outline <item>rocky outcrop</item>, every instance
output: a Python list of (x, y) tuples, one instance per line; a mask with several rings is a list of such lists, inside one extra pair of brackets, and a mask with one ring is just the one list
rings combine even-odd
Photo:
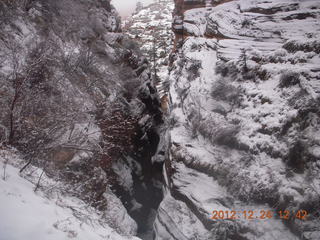
[[(320, 4), (315, 1), (288, 1), (276, 0), (266, 1), (215, 1), (211, 7), (190, 9), (182, 11), (184, 3), (177, 1), (176, 11), (182, 31), (181, 44), (177, 45), (177, 52), (172, 56), (171, 85), (170, 93), (172, 100), (171, 108), (170, 133), (171, 137), (170, 156), (165, 163), (166, 195), (160, 207), (155, 226), (158, 239), (318, 239), (320, 235), (319, 213), (320, 171), (318, 152), (320, 148), (317, 135), (319, 128), (319, 113), (316, 107), (319, 102), (319, 56), (317, 52), (319, 26), (318, 25)], [(236, 219), (230, 219), (230, 212), (236, 210)], [(288, 218), (280, 214), (288, 210)], [(301, 218), (302, 209), (308, 214)], [(249, 210), (253, 219), (248, 219)], [(215, 216), (213, 211), (217, 211), (220, 215)]]
[[(138, 44), (143, 55), (148, 59), (148, 63), (152, 71), (152, 76), (154, 77), (154, 81), (159, 93), (160, 97), (163, 97), (168, 91), (169, 84), (167, 82), (169, 58), (169, 55), (172, 49), (173, 43), (173, 34), (171, 30), (172, 20), (172, 13), (174, 6), (174, 2), (171, 0), (166, 0), (164, 1), (156, 2), (144, 7), (133, 13), (130, 19), (125, 22), (123, 30), (125, 34), (126, 34)], [(164, 108), (163, 107), (165, 113), (165, 106)]]

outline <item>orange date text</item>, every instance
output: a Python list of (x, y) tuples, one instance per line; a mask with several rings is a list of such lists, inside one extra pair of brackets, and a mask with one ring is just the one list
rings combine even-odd
[(306, 210), (299, 210), (295, 212), (291, 212), (287, 210), (280, 211), (266, 210), (246, 210), (242, 211), (228, 210), (224, 211), (220, 210), (216, 210), (212, 212), (212, 214), (211, 219), (215, 220), (234, 219), (242, 219), (251, 220), (258, 219), (263, 220), (267, 219), (278, 218), (286, 220), (294, 218), (302, 220), (306, 220), (308, 213)]

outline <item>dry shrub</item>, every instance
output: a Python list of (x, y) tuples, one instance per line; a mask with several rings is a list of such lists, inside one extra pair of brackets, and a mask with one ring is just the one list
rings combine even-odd
[(133, 140), (137, 130), (137, 124), (138, 120), (132, 116), (119, 104), (115, 104), (109, 112), (99, 117), (97, 122), (102, 131), (102, 135), (103, 141), (102, 143), (103, 153), (101, 157), (101, 167), (106, 170), (111, 169), (112, 161), (119, 158), (123, 155), (130, 153), (134, 146)]
[(220, 74), (223, 76), (221, 77), (233, 76), (237, 75), (239, 73), (240, 69), (238, 69), (236, 63), (231, 61), (227, 62), (226, 62), (221, 61), (217, 63), (216, 70), (216, 74)]
[(320, 52), (320, 41), (318, 40), (311, 41), (305, 42), (301, 42), (297, 40), (290, 40), (283, 45), (283, 48), (287, 50), (288, 52), (292, 53), (300, 51), (307, 52), (315, 52), (319, 54)]
[(200, 111), (194, 109), (188, 117), (191, 123), (191, 133), (193, 138), (197, 137), (199, 133), (204, 137), (210, 140), (211, 143), (216, 144), (228, 146), (232, 148), (238, 148), (239, 144), (237, 140), (237, 135), (240, 129), (237, 125), (225, 122), (221, 122), (221, 119), (216, 119), (211, 116), (206, 118), (206, 119), (201, 115)]
[(211, 92), (211, 96), (215, 99), (229, 102), (232, 104), (234, 104), (239, 103), (240, 99), (240, 92), (239, 88), (236, 87), (227, 82), (222, 80), (218, 80), (213, 86)]
[(187, 70), (189, 74), (188, 75), (188, 80), (191, 81), (200, 76), (200, 72), (199, 71), (202, 67), (201, 61), (199, 60), (195, 60), (193, 59), (189, 65), (187, 69)]
[(295, 72), (288, 70), (283, 72), (280, 77), (279, 87), (282, 88), (286, 88), (300, 83), (300, 73)]

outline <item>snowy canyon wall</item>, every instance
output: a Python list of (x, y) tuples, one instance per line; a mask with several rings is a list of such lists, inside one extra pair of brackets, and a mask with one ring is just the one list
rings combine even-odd
[[(320, 3), (314, 0), (302, 1), (275, 0), (267, 1), (252, 0), (224, 1), (177, 1), (174, 13), (173, 30), (176, 35), (175, 52), (171, 55), (170, 88), (171, 101), (170, 130), (170, 156), (165, 163), (166, 193), (160, 206), (155, 224), (156, 239), (319, 239), (320, 235), (319, 211), (320, 207), (320, 141), (319, 137), (320, 117), (319, 106), (320, 94), (319, 43), (320, 21)], [(226, 214), (236, 210), (236, 219), (227, 219)], [(243, 211), (253, 211), (250, 220), (244, 216)], [(288, 211), (289, 216), (280, 218), (279, 211)], [(213, 215), (213, 211), (224, 211), (224, 217)], [(299, 219), (299, 210), (304, 210), (307, 215)], [(271, 211), (268, 218), (260, 215)]]
[(174, 9), (174, 4), (173, 0), (162, 0), (162, 1), (153, 3), (149, 5), (136, 10), (136, 12), (132, 14), (131, 18), (126, 21), (122, 30), (132, 39), (138, 43), (143, 54), (149, 61), (156, 86), (161, 98), (167, 94), (169, 88), (168, 79), (168, 71), (169, 57), (173, 43), (173, 33), (171, 29), (172, 21), (172, 13)]
[[(108, 0), (97, 1), (93, 0), (87, 1), (66, 0), (48, 1), (33, 0), (25, 1), (20, 0), (10, 1), (0, 1), (0, 83), (0, 132), (1, 150), (16, 148), (24, 161), (9, 161), (20, 168), (23, 176), (29, 177), (35, 172), (34, 168), (44, 169), (46, 176), (64, 184), (60, 184), (61, 192), (79, 198), (88, 205), (100, 211), (101, 222), (109, 225), (120, 234), (130, 237), (137, 234), (137, 224), (128, 214), (122, 203), (111, 189), (132, 194), (133, 182), (131, 174), (134, 168), (139, 169), (139, 157), (143, 155), (150, 160), (158, 144), (157, 128), (162, 121), (162, 115), (157, 91), (151, 80), (147, 61), (137, 50), (135, 43), (121, 33), (120, 19), (116, 11)], [(49, 188), (44, 182), (39, 181), (42, 190)]]

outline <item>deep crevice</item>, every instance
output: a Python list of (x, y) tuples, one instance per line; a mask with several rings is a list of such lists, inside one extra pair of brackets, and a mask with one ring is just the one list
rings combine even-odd
[(141, 171), (136, 171), (132, 168), (133, 190), (131, 194), (120, 186), (116, 184), (112, 188), (116, 195), (120, 197), (129, 214), (136, 222), (138, 226), (138, 232), (137, 236), (144, 240), (150, 240), (154, 239), (153, 227), (153, 223), (155, 219), (157, 210), (163, 198), (162, 190), (163, 180), (162, 170), (163, 168), (163, 163), (157, 163), (159, 162), (152, 163), (152, 157), (156, 154), (160, 138), (160, 137), (155, 128), (151, 128), (146, 133), (147, 137), (143, 137), (145, 134), (141, 129), (140, 132), (134, 140), (135, 148), (131, 156), (133, 160), (140, 164), (141, 168)]

